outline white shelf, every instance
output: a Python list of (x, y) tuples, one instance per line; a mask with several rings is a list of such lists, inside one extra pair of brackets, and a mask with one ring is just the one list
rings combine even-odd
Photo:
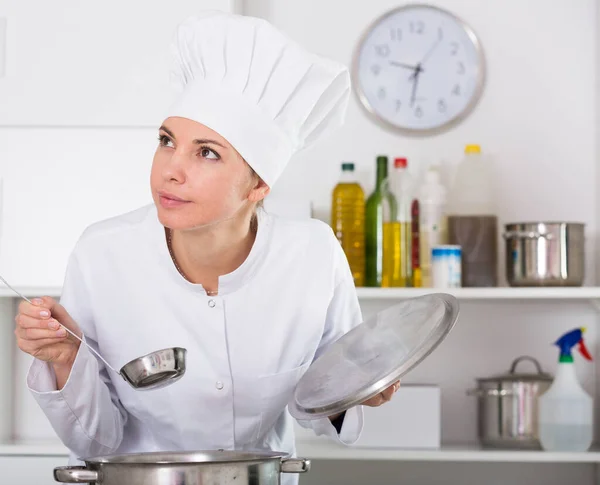
[(600, 287), (535, 287), (519, 288), (507, 287), (485, 288), (461, 288), (449, 289), (427, 288), (376, 288), (358, 287), (357, 291), (359, 298), (363, 300), (397, 300), (410, 298), (433, 293), (449, 293), (462, 300), (477, 300), (481, 301), (492, 300), (551, 300), (592, 301), (600, 300)]
[[(375, 288), (359, 287), (356, 292), (361, 300), (400, 300), (433, 293), (449, 293), (462, 300), (477, 300), (481, 301), (492, 300), (560, 300), (583, 301), (600, 301), (600, 287), (535, 287), (519, 288), (507, 287), (485, 288), (463, 288), (449, 289), (427, 288)], [(60, 297), (61, 287), (17, 287), (18, 291), (29, 297), (33, 297), (42, 295), (54, 297)], [(0, 297), (17, 297), (12, 291), (0, 283)]]
[[(61, 287), (39, 287), (35, 286), (29, 287), (18, 287), (18, 286), (14, 288), (28, 298), (43, 296), (48, 296), (56, 298), (60, 297), (61, 291)], [(1, 282), (0, 283), (0, 297), (13, 297), (18, 298), (18, 296)]]
[(441, 449), (427, 450), (382, 449), (363, 448), (350, 446), (348, 447), (334, 443), (322, 443), (304, 442), (298, 441), (297, 446), (297, 456), (304, 458), (318, 460), (370, 460), (403, 461), (460, 462), (531, 462), (600, 463), (600, 452), (596, 449), (586, 452), (557, 452), (514, 450), (485, 450), (476, 445), (444, 445)]
[[(553, 463), (557, 462), (568, 463), (600, 463), (600, 449), (594, 448), (587, 452), (556, 452), (513, 450), (490, 450), (482, 449), (476, 445), (444, 445), (441, 449), (431, 450), (377, 449), (341, 445), (336, 443), (322, 442), (311, 442), (298, 440), (297, 445), (297, 456), (308, 459), (317, 460), (359, 460), (370, 461), (374, 460), (395, 461), (461, 462), (510, 462)], [(25, 444), (0, 444), (0, 456), (68, 456), (68, 450), (61, 443), (33, 444)]]
[(69, 450), (61, 443), (52, 442), (48, 443), (42, 443), (0, 443), (0, 456), (69, 456)]

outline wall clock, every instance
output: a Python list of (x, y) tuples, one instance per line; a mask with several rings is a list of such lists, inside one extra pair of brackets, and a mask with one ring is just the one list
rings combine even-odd
[(485, 77), (485, 60), (480, 42), (471, 28), (450, 12), (433, 6), (411, 4), (391, 10), (377, 19), (369, 26), (359, 42), (353, 60), (353, 85), (361, 103), (371, 115), (388, 126), (406, 134), (423, 135), (444, 131), (461, 121), (473, 110), (482, 93)]

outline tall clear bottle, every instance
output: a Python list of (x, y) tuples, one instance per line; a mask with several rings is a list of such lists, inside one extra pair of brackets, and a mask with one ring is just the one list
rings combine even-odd
[(431, 260), (432, 247), (446, 243), (446, 219), (445, 214), (446, 190), (440, 179), (440, 175), (438, 170), (434, 168), (430, 168), (425, 174), (423, 185), (420, 187), (419, 200), (419, 231), (421, 282), (423, 287), (432, 287)]
[(396, 201), (388, 186), (388, 158), (384, 156), (378, 156), (376, 162), (376, 183), (375, 188), (368, 198), (365, 205), (365, 286), (374, 287), (381, 287), (383, 282), (384, 233), (384, 224), (395, 220), (396, 214)]
[(332, 193), (331, 222), (332, 228), (346, 255), (354, 280), (356, 287), (364, 286), (365, 276), (365, 202), (364, 191), (356, 179), (354, 171), (354, 163), (344, 162), (341, 166), (341, 173), (340, 178)]
[(396, 200), (396, 219), (384, 223), (384, 254), (382, 287), (405, 287), (412, 286), (412, 259), (411, 248), (412, 244), (411, 211), (413, 183), (407, 168), (407, 158), (395, 158), (394, 167), (390, 176), (389, 187)]

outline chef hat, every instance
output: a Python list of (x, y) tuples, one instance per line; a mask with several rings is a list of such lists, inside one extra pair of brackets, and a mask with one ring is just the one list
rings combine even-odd
[(203, 124), (223, 136), (242, 156), (262, 179), (270, 186), (276, 181), (294, 153), (310, 145), (343, 124), (350, 91), (350, 80), (347, 68), (343, 65), (310, 53), (262, 19), (213, 11), (208, 11), (180, 23), (173, 46), (174, 64), (171, 74), (176, 98), (166, 115), (188, 118)]

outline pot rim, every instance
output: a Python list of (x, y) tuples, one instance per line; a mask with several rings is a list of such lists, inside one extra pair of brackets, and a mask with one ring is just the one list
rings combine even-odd
[(164, 451), (133, 453), (113, 454), (90, 457), (79, 458), (79, 460), (84, 462), (89, 465), (96, 464), (135, 465), (176, 465), (199, 464), (207, 465), (209, 464), (238, 463), (264, 461), (278, 459), (280, 460), (291, 457), (289, 453), (283, 452), (252, 451), (220, 450), (195, 450), (191, 451)]
[(582, 222), (574, 221), (573, 222), (567, 221), (555, 221), (552, 220), (548, 221), (535, 221), (513, 222), (504, 224), (505, 227), (515, 226), (530, 225), (536, 225), (536, 226), (541, 224), (546, 225), (559, 225), (582, 226), (586, 226), (586, 223)]
[(479, 383), (488, 383), (497, 382), (495, 383), (508, 382), (512, 383), (519, 382), (552, 382), (553, 378), (548, 374), (544, 373), (542, 374), (520, 374), (514, 375), (506, 374), (508, 375), (489, 377), (482, 378), (478, 378), (475, 380)]

